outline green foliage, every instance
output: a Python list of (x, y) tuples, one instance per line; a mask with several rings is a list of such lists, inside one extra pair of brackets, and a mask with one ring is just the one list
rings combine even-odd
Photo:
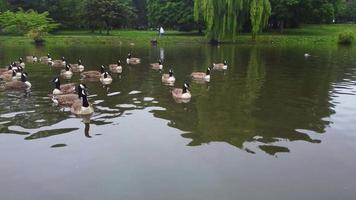
[(5, 0), (0, 0), (0, 12), (3, 12), (7, 10), (7, 1)]
[[(213, 0), (195, 0), (195, 19), (198, 20), (202, 18), (206, 23), (208, 31), (208, 38), (213, 41), (216, 40), (218, 41), (224, 39), (230, 38), (235, 42), (237, 32), (240, 28), (248, 22), (250, 22), (254, 39), (259, 31), (267, 24), (271, 11), (269, 0), (221, 0), (217, 1)], [(249, 18), (246, 16), (250, 16)]]
[(356, 22), (356, 0), (350, 0), (346, 2), (338, 9), (340, 9), (340, 13), (339, 13), (338, 17), (341, 21), (345, 21), (350, 22), (348, 21)]
[(271, 14), (271, 6), (269, 0), (252, 0), (251, 3), (250, 12), (250, 16), (252, 31), (252, 39), (255, 40), (258, 33), (260, 33), (261, 29), (267, 25), (269, 17)]
[(97, 28), (106, 28), (108, 35), (113, 26), (117, 27), (130, 25), (136, 18), (136, 14), (134, 8), (130, 5), (130, 1), (126, 0), (85, 0), (84, 5), (84, 16), (89, 26), (93, 30)]
[(7, 11), (0, 14), (0, 27), (3, 32), (9, 34), (20, 35), (24, 35), (30, 32), (35, 30), (43, 35), (54, 29), (58, 26), (52, 19), (48, 17), (49, 13), (48, 12), (40, 13), (32, 10), (26, 11), (20, 10), (16, 12)]
[(350, 45), (352, 44), (354, 40), (354, 36), (353, 32), (349, 31), (345, 31), (341, 33), (340, 33), (338, 37), (338, 43), (344, 45)]
[(154, 27), (158, 27), (160, 26), (174, 28), (190, 30), (190, 29), (194, 28), (195, 23), (194, 22), (193, 10), (194, 0), (174, 0), (170, 1), (154, 0), (148, 0), (147, 5), (147, 15), (149, 23), (149, 26)]

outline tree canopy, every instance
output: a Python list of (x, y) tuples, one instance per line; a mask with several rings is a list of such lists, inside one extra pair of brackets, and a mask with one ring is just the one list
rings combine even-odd
[(51, 18), (60, 24), (62, 29), (77, 29), (106, 30), (108, 34), (110, 30), (114, 28), (132, 28), (143, 29), (156, 28), (160, 26), (170, 29), (189, 31), (192, 30), (206, 28), (207, 37), (212, 40), (236, 40), (237, 36), (239, 32), (251, 32), (253, 39), (265, 28), (280, 29), (282, 33), (284, 28), (298, 27), (299, 24), (310, 23), (321, 23), (346, 22), (356, 21), (356, 0), (59, 0), (0, 0), (0, 12), (4, 12), (8, 10), (15, 12), (21, 10), (25, 12), (29, 10), (33, 10), (39, 13), (47, 12), (47, 17)]
[(269, 17), (271, 13), (271, 8), (269, 0), (222, 0), (218, 1), (210, 0), (195, 0), (195, 7), (194, 11), (195, 15), (195, 19), (198, 20), (201, 18), (206, 22), (208, 34), (208, 38), (212, 41), (218, 41), (227, 38), (236, 39), (237, 32), (241, 29), (243, 25), (249, 22), (252, 32), (253, 38), (260, 32), (263, 27), (267, 25)]

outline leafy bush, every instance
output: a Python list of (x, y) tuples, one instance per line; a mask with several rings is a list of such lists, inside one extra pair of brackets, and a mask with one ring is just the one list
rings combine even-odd
[(49, 13), (48, 12), (40, 13), (32, 10), (26, 11), (20, 10), (16, 12), (7, 11), (0, 14), (0, 27), (2, 32), (6, 34), (19, 35), (26, 35), (30, 37), (36, 41), (38, 41), (38, 39), (43, 40), (43, 36), (44, 36), (49, 32), (55, 29), (58, 25), (52, 19), (48, 17)]
[(351, 45), (354, 39), (354, 35), (353, 32), (349, 31), (345, 31), (345, 32), (340, 33), (338, 39), (338, 43), (344, 45)]

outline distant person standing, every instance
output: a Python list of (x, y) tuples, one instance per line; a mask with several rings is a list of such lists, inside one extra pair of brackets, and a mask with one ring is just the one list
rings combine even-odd
[(162, 36), (165, 32), (162, 26), (161, 28), (160, 26), (159, 31), (159, 35)]

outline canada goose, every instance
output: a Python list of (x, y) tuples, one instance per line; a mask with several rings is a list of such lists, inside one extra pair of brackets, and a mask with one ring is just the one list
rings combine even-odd
[(16, 65), (14, 66), (25, 68), (25, 63), (24, 63), (22, 58), (19, 58), (19, 60), (13, 63), (15, 64), (12, 65)]
[(38, 58), (36, 56), (32, 55), (33, 56), (28, 56), (26, 57), (26, 61), (29, 62), (35, 63), (38, 62)]
[(48, 62), (49, 65), (56, 68), (62, 68), (66, 66), (66, 62), (67, 63), (65, 58), (63, 56), (61, 60), (52, 60)]
[(132, 57), (131, 53), (129, 53), (126, 61), (128, 65), (129, 64), (138, 64), (142, 61), (141, 60), (140, 58), (136, 58)]
[(173, 98), (183, 100), (187, 100), (191, 99), (191, 94), (188, 89), (191, 86), (187, 83), (184, 83), (183, 86), (183, 88), (175, 88), (172, 90), (172, 94)]
[(210, 72), (211, 70), (208, 66), (206, 73), (202, 72), (193, 72), (191, 75), (192, 79), (195, 80), (204, 80), (208, 82), (210, 81)]
[(92, 106), (89, 103), (87, 97), (86, 91), (84, 90), (82, 90), (82, 100), (81, 102), (79, 101), (74, 102), (72, 106), (71, 107), (71, 112), (76, 115), (89, 115), (93, 114), (94, 110)]
[(159, 63), (153, 63), (151, 64), (152, 68), (152, 69), (157, 70), (162, 70), (163, 68), (163, 64), (160, 58), (158, 62)]
[(86, 90), (87, 89), (85, 84), (79, 84), (77, 88), (77, 94), (68, 94), (54, 95), (52, 96), (52, 100), (55, 105), (68, 106), (72, 106), (75, 102), (79, 101), (79, 103), (81, 102), (82, 94), (82, 90)]
[(75, 91), (75, 85), (74, 83), (70, 83), (61, 85), (60, 80), (57, 76), (56, 78), (54, 78), (52, 82), (54, 83), (55, 87), (52, 93), (54, 95), (58, 95), (74, 93)]
[(32, 85), (27, 79), (28, 75), (26, 72), (24, 73), (22, 73), (20, 82), (19, 80), (15, 80), (8, 82), (6, 82), (1, 85), (0, 84), (0, 89), (5, 90), (27, 90), (31, 89)]
[(175, 80), (176, 80), (173, 74), (173, 70), (171, 69), (170, 69), (168, 74), (163, 74), (161, 80), (162, 78), (162, 81), (163, 83), (171, 85), (174, 84)]
[(110, 64), (109, 67), (110, 71), (114, 73), (122, 73), (123, 68), (122, 67), (121, 61), (119, 59), (117, 63), (118, 64)]
[(17, 79), (21, 79), (23, 71), (23, 68), (21, 66), (17, 66), (19, 67), (13, 68), (16, 72), (16, 77)]
[(4, 73), (0, 75), (0, 80), (3, 81), (8, 82), (14, 80), (18, 80), (18, 77), (16, 75), (16, 71), (15, 69), (11, 71), (13, 72), (11, 73)]
[(66, 79), (71, 79), (72, 75), (73, 77), (73, 71), (72, 73), (71, 68), (69, 64), (68, 63), (65, 67), (65, 69), (61, 71), (61, 76)]
[(85, 79), (91, 81), (96, 81), (101, 80), (99, 79), (103, 76), (102, 75), (105, 71), (105, 67), (103, 66), (100, 67), (100, 72), (98, 71), (89, 71), (83, 72), (81, 73), (82, 79)]
[(11, 66), (7, 66), (9, 67), (7, 68), (0, 69), (0, 75), (11, 74), (12, 74), (12, 70), (13, 70)]
[(70, 64), (70, 65), (72, 72), (73, 72), (77, 73), (82, 72), (84, 71), (84, 67), (81, 60), (80, 61), (79, 59), (77, 64)]
[(100, 82), (104, 85), (109, 85), (111, 84), (113, 80), (109, 73), (108, 72), (104, 72), (102, 75), (101, 79), (100, 77)]
[(43, 56), (39, 58), (39, 62), (43, 64), (53, 65), (52, 64), (52, 59), (50, 54), (47, 54), (47, 56)]
[(228, 67), (226, 59), (223, 63), (219, 63), (217, 64), (213, 63), (213, 69), (216, 70), (227, 70)]

